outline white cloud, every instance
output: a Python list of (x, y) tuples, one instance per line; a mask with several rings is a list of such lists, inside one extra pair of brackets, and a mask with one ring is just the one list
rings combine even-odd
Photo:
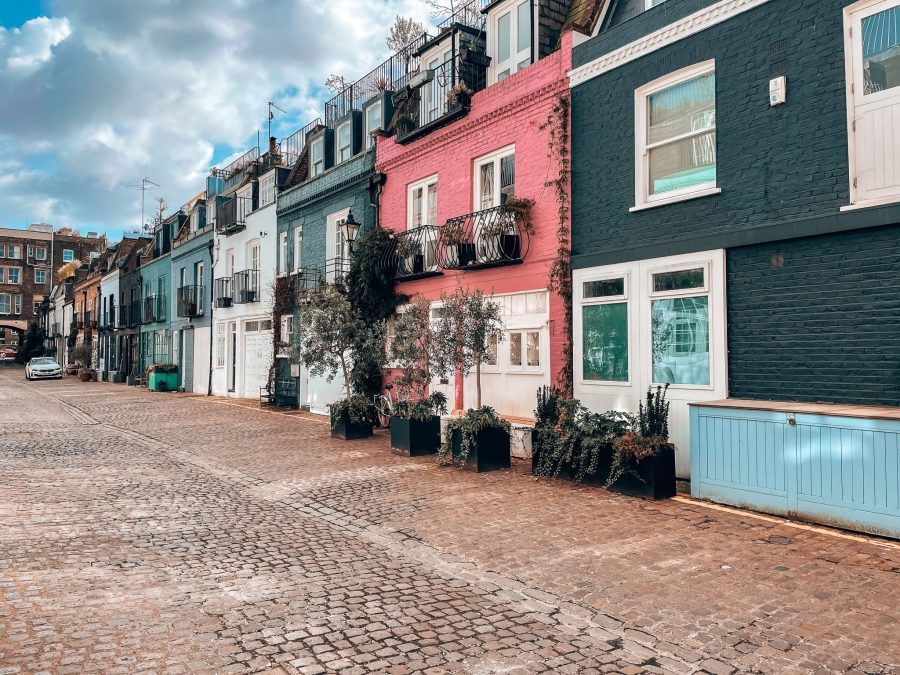
[[(358, 78), (388, 56), (383, 42), (396, 13), (427, 20), (427, 8), (417, 0), (266, 0), (145, 0), (137, 4), (118, 0), (52, 0), (52, 18), (33, 19), (18, 29), (0, 31), (0, 87), (0, 156), (14, 159), (21, 167), (0, 184), (0, 224), (20, 224), (33, 217), (76, 227), (127, 229), (138, 221), (140, 193), (132, 188), (144, 176), (152, 177), (170, 204), (178, 204), (201, 191), (216, 148), (239, 150), (260, 130), (264, 137), (268, 99), (289, 112), (290, 125), (297, 128), (323, 113), (321, 84), (332, 71)], [(283, 137), (293, 130), (280, 116), (272, 133)]]
[(57, 19), (45, 17), (39, 17), (28, 21), (22, 27), (9, 30), (0, 27), (0, 62), (5, 62), (7, 71), (20, 75), (29, 73), (52, 58), (52, 48), (58, 45), (69, 37), (71, 33), (70, 25), (66, 18)]

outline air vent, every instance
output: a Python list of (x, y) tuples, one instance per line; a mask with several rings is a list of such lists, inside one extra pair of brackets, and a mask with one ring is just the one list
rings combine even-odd
[(780, 39), (772, 42), (771, 41), (769, 50), (771, 55), (776, 55), (784, 52), (787, 47), (787, 39)]

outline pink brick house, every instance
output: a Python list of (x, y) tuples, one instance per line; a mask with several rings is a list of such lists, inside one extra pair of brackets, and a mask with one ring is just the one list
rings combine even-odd
[[(541, 0), (474, 2), (480, 11), (445, 21), (438, 36), (419, 47), (420, 67), (407, 89), (393, 95), (389, 127), (377, 138), (376, 171), (386, 177), (380, 201), (380, 226), (397, 233), (396, 273), (399, 292), (438, 301), (442, 291), (452, 293), (457, 284), (481, 289), (502, 305), (506, 332), (482, 372), (482, 402), (509, 416), (532, 417), (537, 387), (556, 383), (569, 367), (566, 355), (566, 314), (564, 298), (549, 289), (551, 267), (560, 249), (559, 227), (568, 228), (567, 218), (560, 222), (560, 201), (553, 181), (560, 177), (560, 153), (551, 149), (551, 134), (567, 130), (568, 72), (571, 66), (572, 34), (565, 26), (570, 3)], [(444, 390), (455, 409), (475, 406), (474, 375), (462, 383), (453, 378), (435, 386)], [(530, 213), (531, 227), (502, 207), (512, 198), (534, 200)], [(565, 202), (569, 185), (564, 182)]]

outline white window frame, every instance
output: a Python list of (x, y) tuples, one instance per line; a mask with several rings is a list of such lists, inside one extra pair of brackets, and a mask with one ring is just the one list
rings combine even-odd
[[(335, 154), (335, 166), (352, 158), (353, 154), (352, 148), (353, 142), (352, 125), (350, 119), (338, 125), (334, 132)], [(347, 130), (347, 141), (345, 145), (341, 145), (341, 133)], [(346, 156), (343, 154), (346, 149)]]
[(15, 315), (21, 315), (22, 311), (22, 307), (23, 295), (21, 294), (17, 294), (13, 296), (14, 312)]
[[(35, 284), (42, 285), (46, 285), (47, 281), (47, 270), (39, 269), (34, 269), (35, 280)], [(43, 274), (43, 281), (38, 281), (38, 274)]]
[[(632, 300), (631, 273), (625, 269), (616, 269), (597, 274), (591, 274), (579, 279), (573, 286), (574, 301), (573, 305), (577, 309), (578, 315), (574, 322), (578, 330), (573, 333), (573, 344), (575, 348), (574, 370), (579, 384), (586, 386), (608, 386), (631, 387), (635, 374), (634, 350), (637, 337), (633, 320), (634, 304)], [(628, 370), (628, 379), (623, 381), (591, 380), (585, 378), (583, 370), (584, 336), (582, 308), (588, 306), (626, 303)], [(608, 281), (623, 278), (623, 293), (619, 295), (584, 298), (584, 284), (596, 281)]]
[(200, 316), (204, 313), (205, 293), (203, 276), (204, 278), (205, 266), (203, 261), (194, 262), (194, 284), (197, 289), (197, 311)]
[(302, 268), (302, 248), (303, 230), (302, 226), (297, 226), (294, 231), (293, 252), (293, 271), (300, 271)]
[(47, 251), (46, 247), (34, 247), (34, 256), (35, 260), (44, 261), (47, 259)]
[(276, 199), (276, 186), (275, 188), (276, 175), (274, 171), (270, 175), (266, 176), (260, 181), (259, 190), (259, 198), (260, 202), (259, 207), (261, 209), (275, 203)]
[[(507, 329), (503, 340), (506, 344), (507, 372), (511, 374), (542, 374), (544, 370), (545, 357), (544, 353), (545, 347), (544, 340), (541, 338), (543, 330), (537, 327), (531, 328), (528, 327)], [(539, 362), (538, 366), (529, 366), (527, 363), (527, 333), (537, 333), (539, 342), (538, 348)], [(521, 334), (520, 353), (521, 361), (521, 365), (514, 365), (509, 357), (511, 356), (512, 334)]]
[[(347, 243), (342, 230), (339, 225), (343, 221), (347, 218), (350, 212), (350, 207), (330, 214), (326, 218), (326, 261), (339, 258), (343, 260), (349, 259), (349, 253)], [(333, 267), (327, 269), (326, 280), (329, 283), (334, 283), (336, 275), (336, 269)], [(341, 250), (338, 250), (339, 245)]]
[(8, 269), (4, 267), (0, 267), (0, 283), (7, 283), (5, 282), (6, 276), (6, 269)]
[(63, 253), (62, 258), (63, 262), (72, 262), (74, 259), (74, 249), (63, 249)]
[[(473, 201), (473, 213), (484, 209), (499, 206), (501, 198), (501, 187), (500, 183), (501, 169), (501, 160), (511, 155), (515, 156), (515, 145), (513, 144), (499, 149), (491, 153), (482, 156), (474, 160)], [(494, 203), (491, 207), (482, 207), (480, 202), (481, 188), (481, 166), (490, 163), (494, 164), (494, 186), (492, 198)]]
[[(531, 0), (509, 0), (492, 8), (488, 14), (487, 52), (492, 57), (488, 72), (488, 84), (494, 84), (500, 81), (499, 73), (510, 70), (503, 80), (509, 77), (533, 64), (533, 50), (535, 46), (535, 38), (533, 28), (538, 27), (537, 4), (534, 2), (533, 13), (529, 18), (528, 30), (530, 37), (527, 49), (517, 50), (519, 6), (524, 5), (531, 7)], [(501, 62), (499, 58), (499, 50), (500, 20), (507, 12), (510, 16), (510, 54), (509, 58)]]
[[(12, 295), (8, 293), (0, 293), (0, 314), (5, 315), (12, 315)], [(3, 307), (4, 303), (6, 305), (6, 309), (4, 311)]]
[(285, 314), (280, 317), (281, 335), (281, 346), (289, 346), (292, 344), (293, 332), (293, 314)]
[[(6, 283), (13, 285), (21, 285), (22, 281), (22, 269), (17, 267), (9, 267), (6, 272), (7, 278)], [(14, 271), (16, 274), (16, 279), (14, 282), (11, 275)]]
[[(632, 212), (721, 193), (717, 180), (656, 195), (650, 195), (649, 178), (650, 165), (649, 158), (651, 149), (648, 145), (648, 131), (649, 117), (648, 102), (651, 95), (698, 77), (716, 72), (716, 63), (713, 59), (670, 73), (635, 90), (635, 206), (628, 210)], [(673, 143), (676, 139), (670, 139), (652, 147), (657, 147)], [(696, 134), (709, 133), (708, 128)], [(718, 152), (716, 159), (718, 166)]]
[[(382, 128), (383, 122), (383, 102), (380, 100), (366, 108), (364, 115), (365, 117), (364, 123), (365, 131), (365, 148), (369, 149), (375, 146), (374, 132)], [(374, 127), (370, 127), (370, 114), (376, 110), (378, 111), (378, 125)]]
[(428, 189), (430, 185), (435, 185), (435, 220), (438, 220), (437, 213), (439, 202), (439, 187), (438, 174), (433, 174), (407, 185), (407, 231), (416, 228), (415, 222), (414, 203), (413, 194), (415, 190), (422, 189), (423, 198), (422, 201), (422, 221), (420, 226), (429, 225), (437, 225), (437, 222), (433, 223), (427, 223), (428, 205)]
[(6, 256), (6, 245), (1, 243), (0, 244), (0, 258), (5, 258)]
[(215, 356), (216, 360), (215, 365), (216, 369), (221, 369), (225, 367), (226, 357), (226, 322), (221, 322), (216, 325), (216, 352)]
[(18, 245), (11, 244), (7, 246), (7, 258), (15, 260), (21, 259), (22, 255), (22, 246)]
[(656, 6), (663, 4), (667, 0), (645, 0), (645, 10), (648, 10)]
[[(315, 177), (322, 174), (325, 169), (324, 146), (324, 137), (320, 137), (311, 141), (310, 146), (310, 176)], [(316, 153), (318, 149), (320, 155), (320, 159), (316, 160)], [(318, 169), (316, 165), (322, 165), (318, 167)]]
[(278, 264), (279, 272), (279, 276), (286, 276), (288, 273), (287, 257), (288, 249), (288, 231), (279, 233), (279, 259)]

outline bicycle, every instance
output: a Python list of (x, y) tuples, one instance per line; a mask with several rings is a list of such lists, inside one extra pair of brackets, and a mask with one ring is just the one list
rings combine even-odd
[(373, 398), (374, 407), (375, 407), (379, 423), (381, 427), (386, 429), (390, 427), (391, 420), (399, 403), (409, 403), (409, 398), (393, 397), (392, 392), (394, 384), (387, 384), (383, 386), (387, 394), (376, 394)]

